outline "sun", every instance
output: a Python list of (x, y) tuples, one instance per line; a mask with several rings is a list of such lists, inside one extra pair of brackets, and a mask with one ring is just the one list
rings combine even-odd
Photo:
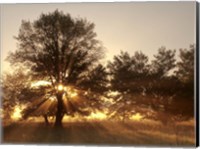
[(61, 84), (59, 84), (57, 88), (58, 91), (63, 91), (64, 90), (64, 86)]

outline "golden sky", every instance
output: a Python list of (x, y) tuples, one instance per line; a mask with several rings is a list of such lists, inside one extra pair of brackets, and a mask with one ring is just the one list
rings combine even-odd
[(134, 54), (135, 51), (140, 50), (149, 56), (150, 60), (156, 53), (159, 47), (164, 46), (171, 49), (188, 48), (190, 43), (191, 44), (195, 43), (196, 24), (195, 19), (195, 11), (196, 3), (191, 1), (192, 2), (146, 2), (112, 3), (73, 3), (51, 4), (2, 4), (1, 7), (1, 65), (2, 72), (10, 69), (8, 63), (4, 61), (9, 51), (13, 51), (16, 50), (16, 42), (12, 36), (17, 36), (22, 19), (32, 21), (38, 19), (41, 13), (46, 13), (54, 11), (56, 9), (61, 10), (65, 13), (69, 13), (74, 17), (80, 17), (85, 18), (89, 21), (95, 23), (95, 31), (97, 34), (97, 38), (103, 42), (104, 47), (106, 47), (106, 60), (111, 60), (114, 54), (119, 54), (120, 50), (128, 51), (130, 54)]

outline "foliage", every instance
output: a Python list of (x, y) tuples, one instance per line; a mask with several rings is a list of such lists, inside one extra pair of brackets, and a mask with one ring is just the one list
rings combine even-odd
[(186, 83), (193, 82), (194, 80), (194, 55), (195, 47), (194, 45), (190, 45), (190, 49), (189, 50), (185, 49), (180, 49), (180, 61), (178, 62), (177, 63), (178, 70), (176, 72), (177, 77), (183, 82)]
[[(155, 57), (151, 64), (148, 64), (148, 57), (140, 52), (136, 52), (134, 56), (131, 57), (128, 52), (121, 52), (120, 55), (114, 57), (113, 61), (109, 63), (108, 67), (112, 76), (111, 79), (111, 89), (115, 91), (119, 91), (122, 95), (119, 97), (113, 98), (115, 101), (110, 109), (112, 113), (116, 110), (115, 114), (112, 114), (111, 113), (112, 117), (121, 116), (124, 118), (130, 118), (131, 115), (138, 112), (147, 118), (159, 119), (162, 120), (157, 114), (164, 112), (165, 113), (172, 114), (172, 119), (183, 120), (191, 118), (193, 116), (194, 96), (193, 87), (194, 83), (192, 79), (194, 74), (194, 49), (192, 53), (192, 45), (190, 48), (190, 52), (186, 50), (184, 51), (181, 50), (180, 55), (181, 61), (176, 64), (175, 55), (175, 50), (168, 50), (164, 47), (158, 48), (158, 54), (153, 56)], [(181, 76), (184, 76), (184, 78), (190, 78), (190, 85), (184, 82)], [(189, 105), (190, 109), (185, 105)], [(154, 111), (153, 113), (150, 111)]]
[(156, 58), (152, 61), (152, 65), (151, 67), (152, 73), (157, 75), (158, 78), (161, 78), (165, 76), (169, 75), (170, 70), (172, 70), (175, 66), (175, 50), (168, 50), (164, 47), (162, 47), (158, 49), (158, 54), (153, 56)]
[(108, 79), (108, 72), (106, 71), (106, 67), (104, 67), (104, 66), (100, 64), (95, 67), (95, 68), (90, 71), (85, 80), (80, 83), (80, 86), (84, 86), (82, 87), (85, 88), (95, 92), (102, 93), (106, 91), (107, 89), (107, 85), (109, 80)]
[(121, 51), (120, 55), (116, 56), (114, 56), (114, 58), (113, 62), (109, 62), (108, 67), (112, 76), (111, 82), (112, 88), (113, 90), (126, 91), (131, 91), (135, 90), (137, 91), (142, 88), (142, 85), (137, 86), (139, 85), (137, 84), (138, 82), (142, 83), (146, 76), (147, 77), (149, 70), (149, 65), (147, 64), (148, 60), (148, 57), (141, 52), (135, 52), (135, 55), (132, 57), (126, 52)]
[(1, 89), (2, 87), (2, 95), (1, 100), (2, 98), (2, 105), (5, 119), (6, 118), (10, 118), (11, 115), (14, 109), (12, 108), (16, 107), (14, 106), (20, 104), (25, 103), (32, 98), (33, 92), (34, 91), (30, 89), (31, 78), (30, 77), (27, 73), (23, 72), (19, 69), (16, 69), (13, 74), (9, 73), (5, 74), (4, 75), (2, 78)]
[(33, 22), (26, 21), (22, 21), (18, 36), (16, 37), (19, 47), (15, 52), (11, 53), (8, 59), (12, 64), (23, 63), (27, 65), (36, 75), (42, 76), (47, 76), (49, 80), (51, 80), (53, 84), (60, 83), (70, 84), (75, 84), (86, 76), (90, 67), (94, 65), (102, 55), (102, 47), (100, 43), (96, 38), (96, 33), (92, 30), (94, 30), (94, 24), (80, 18), (74, 19), (68, 14), (64, 14), (56, 10), (52, 13), (46, 14), (42, 14), (39, 19)]
[(60, 84), (67, 86), (80, 86), (80, 84), (84, 85), (82, 82), (86, 79), (90, 72), (92, 68), (97, 64), (99, 59), (102, 58), (102, 46), (100, 42), (96, 39), (96, 34), (94, 31), (94, 24), (89, 22), (85, 19), (79, 18), (72, 18), (69, 14), (65, 14), (57, 10), (52, 13), (46, 14), (41, 14), (40, 18), (32, 22), (26, 21), (22, 21), (18, 36), (16, 38), (18, 42), (18, 49), (14, 52), (9, 55), (8, 59), (11, 63), (15, 65), (22, 64), (28, 66), (33, 75), (47, 81), (51, 81), (52, 86), (52, 90), (54, 94), (57, 99), (57, 106), (56, 119), (57, 125), (61, 125), (61, 121), (64, 113), (63, 104), (62, 94), (56, 91), (55, 88)]

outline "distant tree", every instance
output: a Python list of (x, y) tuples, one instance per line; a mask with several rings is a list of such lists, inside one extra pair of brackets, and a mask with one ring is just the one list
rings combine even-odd
[(194, 57), (195, 45), (190, 45), (190, 49), (189, 50), (185, 49), (180, 49), (180, 60), (181, 61), (177, 62), (177, 66), (178, 70), (176, 72), (177, 77), (183, 82), (186, 83), (192, 82), (193, 84), (194, 80), (194, 59), (195, 61)]
[(133, 89), (131, 90), (134, 90), (138, 92), (142, 92), (144, 94), (145, 91), (148, 86), (149, 77), (150, 69), (148, 62), (148, 56), (147, 56), (143, 53), (140, 51), (139, 53), (137, 50), (132, 58), (134, 62), (132, 65), (131, 74), (133, 78), (132, 85), (129, 87)]
[(111, 83), (112, 86), (114, 90), (124, 91), (131, 90), (136, 90), (136, 91), (140, 88), (145, 85), (144, 83), (149, 73), (148, 57), (144, 54), (141, 52), (135, 52), (134, 56), (131, 57), (127, 52), (123, 52), (121, 51), (120, 55), (116, 56), (114, 56), (114, 58), (113, 62), (109, 62), (108, 67), (112, 76)]
[(102, 93), (106, 91), (107, 89), (108, 81), (109, 83), (108, 76), (108, 72), (107, 72), (105, 67), (102, 65), (101, 64), (97, 65), (94, 69), (93, 68), (87, 76), (85, 80), (81, 82), (81, 86), (85, 86), (83, 87), (86, 88), (90, 90), (95, 92)]
[[(195, 45), (190, 45), (189, 49), (180, 49), (180, 59), (177, 63), (177, 66), (176, 77), (180, 80), (181, 84), (181, 88), (179, 92), (179, 96), (180, 96), (185, 99), (185, 103), (190, 104), (194, 104), (194, 77), (195, 71), (194, 67), (195, 57)], [(192, 111), (192, 107), (191, 110), (187, 110), (190, 111)]]
[[(163, 49), (159, 51), (155, 59), (152, 63), (153, 72), (151, 75), (151, 86), (150, 93), (154, 96), (153, 100), (151, 100), (150, 104), (152, 108), (155, 112), (155, 117), (158, 119), (163, 120), (163, 123), (166, 123), (166, 115), (171, 115), (170, 118), (172, 120), (185, 120), (191, 118), (193, 115), (193, 108), (194, 102), (193, 98), (194, 92), (193, 88), (194, 84), (193, 80), (194, 70), (194, 46), (190, 46), (191, 50), (180, 50), (180, 61), (176, 63), (174, 56), (175, 51)], [(162, 117), (159, 117), (159, 113), (160, 115)]]
[(152, 61), (151, 70), (152, 68), (152, 73), (156, 75), (159, 78), (165, 77), (165, 76), (169, 75), (170, 69), (171, 71), (174, 67), (175, 69), (175, 50), (168, 50), (164, 47), (162, 47), (158, 49), (158, 54), (153, 56), (155, 57), (153, 58), (156, 58)]
[(165, 94), (174, 94), (174, 91), (175, 93), (177, 88), (176, 88), (179, 83), (177, 79), (174, 77), (175, 61), (176, 63), (175, 54), (176, 50), (168, 50), (164, 47), (162, 47), (158, 49), (158, 53), (155, 55), (154, 56), (154, 61), (153, 59), (150, 66), (150, 70), (148, 91), (155, 94), (159, 94), (159, 96)]
[[(114, 100), (113, 105), (109, 108), (110, 112), (111, 113), (109, 117), (111, 118), (115, 118), (123, 120), (130, 119), (131, 115), (136, 114), (139, 109), (138, 107), (145, 103), (141, 103), (144, 94), (145, 88), (148, 83), (149, 67), (148, 61), (148, 57), (144, 54), (141, 52), (136, 51), (134, 55), (130, 57), (129, 53), (121, 51), (120, 55), (114, 56), (114, 61), (110, 62), (109, 61), (108, 67), (111, 74), (111, 89), (115, 91), (116, 91), (117, 95), (112, 95), (108, 96), (108, 98), (112, 98)], [(142, 96), (139, 95), (142, 93)]]
[(14, 52), (9, 55), (8, 59), (11, 63), (16, 65), (22, 63), (27, 66), (31, 70), (33, 75), (38, 77), (43, 78), (43, 80), (51, 81), (52, 89), (57, 100), (57, 105), (55, 125), (59, 127), (62, 126), (62, 119), (65, 113), (63, 105), (63, 99), (62, 99), (64, 92), (58, 90), (59, 84), (62, 90), (64, 85), (65, 86), (71, 85), (75, 86), (79, 86), (80, 83), (86, 79), (92, 67), (97, 64), (99, 59), (102, 58), (102, 46), (96, 38), (96, 34), (94, 31), (94, 24), (87, 21), (86, 19), (78, 18), (73, 19), (69, 14), (64, 14), (57, 10), (52, 13), (45, 14), (41, 14), (40, 18), (32, 22), (26, 21), (22, 21), (18, 36), (16, 38), (18, 42), (18, 49)]
[(111, 75), (111, 81), (112, 89), (122, 91), (126, 91), (127, 89), (127, 84), (132, 78), (131, 71), (132, 65), (134, 62), (130, 55), (126, 52), (121, 51), (119, 55), (115, 56), (113, 62), (109, 62), (108, 64), (108, 68)]
[(143, 76), (148, 74), (149, 72), (148, 58), (145, 54), (140, 51), (141, 52), (136, 51), (133, 57), (133, 59), (135, 63), (133, 63), (133, 66), (132, 71), (133, 71), (138, 74), (141, 78), (141, 74)]

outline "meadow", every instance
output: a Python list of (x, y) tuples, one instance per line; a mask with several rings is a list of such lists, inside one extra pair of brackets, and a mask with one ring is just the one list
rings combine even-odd
[(53, 125), (46, 126), (41, 122), (30, 122), (24, 121), (13, 123), (3, 127), (3, 137), (2, 144), (44, 144), (79, 145), (104, 145), (115, 146), (119, 145), (130, 146), (194, 146), (195, 144), (194, 124), (192, 120), (190, 121), (180, 123), (164, 125), (156, 121), (145, 120), (137, 121), (129, 121), (121, 122), (123, 121), (93, 120), (88, 121), (76, 122), (64, 122), (63, 128), (54, 128)]

